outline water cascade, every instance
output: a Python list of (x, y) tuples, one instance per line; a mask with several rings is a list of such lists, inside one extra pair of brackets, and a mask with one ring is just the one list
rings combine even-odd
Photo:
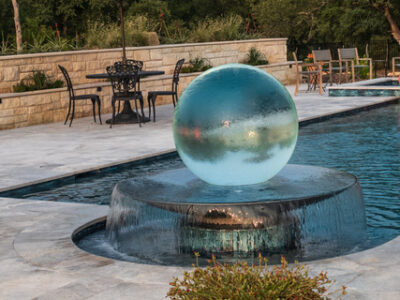
[(274, 78), (258, 68), (235, 64), (214, 68), (197, 77), (184, 91), (175, 110), (174, 123), (174, 137), (177, 150), (187, 168), (171, 170), (133, 180), (120, 181), (114, 188), (106, 228), (106, 236), (113, 248), (122, 253), (155, 263), (168, 264), (184, 264), (193, 262), (192, 256), (194, 251), (199, 252), (202, 257), (209, 257), (212, 253), (223, 260), (255, 257), (260, 252), (267, 256), (281, 254), (313, 258), (342, 249), (349, 250), (365, 238), (365, 219), (364, 204), (360, 186), (356, 177), (344, 172), (315, 166), (295, 165), (286, 165), (295, 147), (298, 130), (297, 114), (294, 103), (286, 89)]

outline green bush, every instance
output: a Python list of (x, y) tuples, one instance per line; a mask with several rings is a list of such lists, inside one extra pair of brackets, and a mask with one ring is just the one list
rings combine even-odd
[[(113, 48), (122, 46), (121, 27), (116, 24), (107, 24), (95, 22), (88, 25), (88, 30), (85, 37), (86, 41), (85, 48)], [(126, 46), (144, 46), (148, 45), (148, 38), (146, 34), (148, 32), (155, 31), (155, 26), (151, 24), (145, 16), (138, 16), (133, 18), (127, 18), (125, 22), (125, 40)]]
[(21, 80), (21, 82), (14, 86), (13, 87), (14, 92), (24, 92), (38, 90), (57, 88), (60, 88), (64, 86), (64, 82), (61, 80), (53, 80), (49, 77), (43, 72), (41, 71), (33, 70), (32, 74)]
[(72, 42), (68, 39), (60, 36), (56, 34), (51, 34), (46, 37), (46, 41), (45, 48), (46, 46), (48, 52), (55, 51), (63, 51), (74, 50), (75, 48)]
[[(267, 260), (259, 255), (259, 265), (255, 266), (249, 266), (246, 262), (238, 263), (231, 265), (222, 265), (216, 262), (215, 257), (213, 257), (208, 267), (204, 268), (196, 267), (192, 272), (185, 272), (182, 280), (176, 278), (170, 283), (171, 287), (167, 295), (173, 300), (184, 299), (196, 300), (225, 299), (236, 300), (293, 299), (329, 299), (329, 296), (340, 291), (343, 296), (346, 292), (344, 286), (340, 289), (331, 293), (327, 293), (327, 289), (332, 282), (327, 278), (326, 272), (321, 272), (318, 276), (310, 277), (307, 268), (297, 265), (293, 268), (289, 268), (285, 259), (282, 257), (280, 266), (267, 267)], [(195, 253), (197, 259), (199, 254)]]
[(24, 33), (24, 52), (31, 53), (51, 52), (58, 51), (64, 51), (73, 50), (77, 48), (74, 44), (72, 40), (62, 37), (57, 27), (55, 31), (51, 28), (42, 25), (40, 26), (34, 23), (33, 22), (31, 27), (26, 27)]
[[(360, 80), (361, 79), (369, 79), (370, 73), (370, 69), (366, 67), (358, 70), (356, 68), (355, 72), (360, 72), (359, 73)], [(359, 60), (359, 64), (362, 65), (369, 66), (369, 61), (363, 60)], [(354, 59), (354, 65), (357, 65), (356, 59)], [(355, 74), (357, 77), (357, 73)]]
[(0, 46), (0, 55), (6, 55), (13, 54), (16, 52), (16, 48), (15, 44), (14, 44), (10, 42), (4, 38), (4, 34), (2, 32), (2, 38)]
[(206, 19), (197, 23), (192, 25), (189, 42), (206, 42), (215, 41), (234, 40), (241, 39), (243, 35), (241, 31), (244, 27), (243, 24), (243, 20), (240, 16), (237, 15), (224, 18), (212, 19)]
[(268, 64), (268, 61), (263, 54), (259, 52), (256, 48), (252, 47), (247, 55), (247, 58), (243, 63), (255, 66), (258, 65), (264, 65)]
[(191, 59), (189, 60), (189, 64), (186, 66), (182, 67), (181, 72), (182, 73), (189, 73), (200, 72), (205, 71), (211, 68), (213, 68), (212, 67), (208, 60), (204, 58), (197, 57), (193, 59)]
[(159, 31), (160, 33), (160, 42), (163, 44), (173, 44), (186, 43), (190, 38), (191, 33), (189, 29), (185, 26), (184, 22), (180, 20), (174, 20), (167, 25), (164, 20), (162, 20)]

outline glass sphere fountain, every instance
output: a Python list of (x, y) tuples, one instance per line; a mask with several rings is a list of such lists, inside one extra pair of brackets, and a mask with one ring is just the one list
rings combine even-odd
[(199, 252), (203, 258), (215, 254), (221, 261), (255, 257), (260, 251), (263, 255), (322, 252), (339, 247), (350, 248), (364, 238), (366, 228), (363, 198), (357, 178), (345, 172), (313, 166), (286, 165), (295, 148), (298, 131), (297, 113), (292, 98), (285, 88), (275, 78), (258, 68), (237, 64), (231, 64), (214, 68), (197, 77), (184, 91), (175, 110), (173, 129), (176, 148), (187, 168), (176, 169), (117, 183), (113, 191), (110, 212), (107, 218), (106, 235), (112, 246), (119, 252), (151, 262), (163, 264), (191, 264), (193, 252)]
[(175, 144), (180, 157), (188, 168), (197, 176), (209, 184), (224, 185), (244, 185), (264, 182), (276, 175), (286, 164), (294, 151), (298, 132), (298, 124), (296, 108), (288, 91), (273, 77), (267, 73), (257, 68), (237, 64), (221, 66), (205, 73), (194, 80), (186, 89), (176, 107), (173, 126)]

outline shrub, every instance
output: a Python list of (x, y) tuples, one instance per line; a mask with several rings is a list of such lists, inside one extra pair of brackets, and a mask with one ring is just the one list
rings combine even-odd
[(191, 33), (190, 31), (181, 20), (174, 20), (167, 25), (163, 19), (160, 26), (160, 39), (163, 44), (176, 44), (183, 43), (187, 42), (190, 38)]
[(24, 46), (24, 51), (30, 53), (50, 52), (55, 51), (64, 51), (73, 50), (77, 47), (75, 46), (72, 40), (62, 37), (56, 23), (56, 30), (54, 30), (50, 27), (40, 26), (33, 24), (31, 29), (29, 26), (24, 34), (25, 41), (27, 41)]
[(21, 80), (22, 81), (13, 87), (14, 92), (24, 92), (38, 90), (48, 89), (55, 88), (59, 88), (64, 86), (64, 82), (61, 80), (53, 80), (49, 77), (43, 72), (41, 71), (36, 70), (32, 71), (33, 74), (28, 76)]
[(4, 34), (2, 32), (2, 38), (0, 46), (0, 54), (2, 55), (6, 55), (13, 54), (16, 52), (16, 48), (15, 44), (9, 42), (9, 40), (4, 38)]
[[(346, 294), (344, 285), (341, 289), (327, 294), (327, 286), (332, 283), (327, 277), (326, 272), (322, 272), (318, 275), (310, 278), (307, 267), (297, 265), (293, 268), (288, 268), (286, 260), (282, 257), (280, 266), (275, 266), (271, 268), (267, 268), (267, 260), (259, 255), (259, 265), (255, 266), (249, 266), (246, 262), (238, 263), (231, 265), (219, 265), (213, 256), (208, 267), (202, 268), (196, 267), (192, 272), (185, 272), (182, 281), (176, 278), (170, 283), (171, 287), (167, 295), (173, 300), (184, 299), (198, 300), (219, 299), (241, 300), (274, 299), (328, 299), (331, 294), (341, 291), (342, 295)], [(195, 253), (197, 259), (199, 254)]]
[(73, 50), (74, 46), (72, 42), (68, 39), (64, 38), (59, 35), (55, 34), (51, 34), (46, 37), (46, 42), (45, 46), (47, 49), (47, 51), (64, 51)]
[(235, 40), (240, 39), (242, 34), (241, 30), (243, 26), (243, 20), (240, 16), (237, 15), (224, 18), (215, 19), (208, 19), (199, 22), (192, 26), (189, 42), (207, 42), (212, 41)]
[[(119, 25), (115, 24), (107, 24), (95, 22), (88, 25), (88, 30), (86, 34), (86, 48), (109, 48), (120, 47), (122, 46), (121, 29)], [(144, 46), (148, 45), (148, 41), (147, 32), (155, 31), (155, 26), (151, 24), (145, 16), (138, 16), (133, 18), (127, 18), (125, 22), (125, 38), (126, 46)]]
[(213, 68), (212, 67), (208, 60), (204, 58), (197, 57), (193, 59), (191, 59), (189, 60), (189, 64), (181, 69), (181, 73), (187, 73), (200, 72), (205, 71), (211, 68)]
[(268, 64), (268, 61), (263, 54), (259, 52), (256, 48), (252, 47), (247, 55), (247, 59), (243, 62), (246, 64), (252, 65), (254, 66), (259, 65), (263, 65)]
[[(356, 73), (355, 76), (357, 76), (357, 72), (359, 72), (358, 77), (359, 75), (360, 79), (369, 79), (369, 75), (370, 71), (369, 68), (365, 67), (367, 68), (362, 68), (358, 70), (356, 68), (355, 73)], [(362, 65), (369, 66), (369, 61), (363, 60), (359, 60), (359, 65)], [(354, 59), (354, 65), (357, 65), (356, 59)]]

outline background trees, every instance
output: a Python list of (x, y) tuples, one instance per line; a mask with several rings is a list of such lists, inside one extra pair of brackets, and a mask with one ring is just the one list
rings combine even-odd
[[(307, 52), (307, 47), (332, 43), (363, 47), (372, 40), (377, 40), (400, 43), (400, 1), (394, 0), (225, 0), (124, 0), (124, 10), (127, 19), (136, 20), (138, 16), (146, 17), (139, 19), (148, 23), (139, 28), (157, 31), (161, 42), (172, 43), (190, 41), (196, 41), (196, 37), (226, 38), (271, 37), (288, 37), (289, 50), (302, 49)], [(118, 0), (0, 0), (0, 26), (2, 45), (17, 45), (13, 7), (12, 2), (19, 2), (20, 20), (25, 51), (43, 51), (55, 44), (60, 49), (90, 46), (86, 42), (94, 39), (90, 35), (94, 28), (110, 28), (118, 25)], [(204, 31), (216, 31), (218, 26), (223, 26), (224, 33), (216, 32), (208, 33)], [(132, 41), (133, 45), (141, 42)]]

